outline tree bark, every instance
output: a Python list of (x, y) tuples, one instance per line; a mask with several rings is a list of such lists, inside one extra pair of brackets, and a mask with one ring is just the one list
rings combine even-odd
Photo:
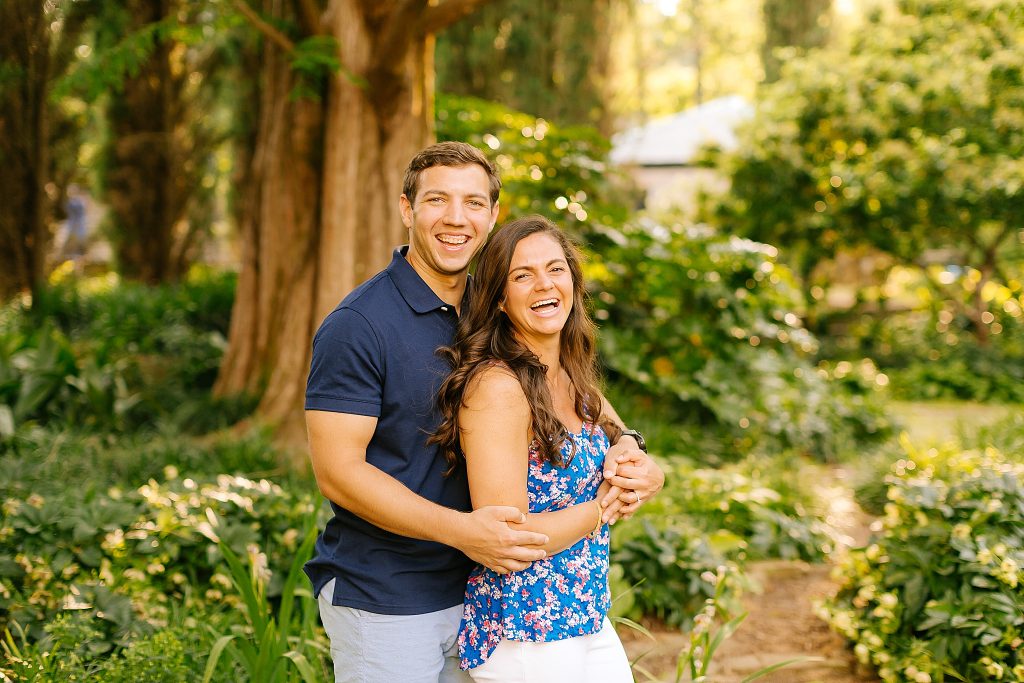
[[(205, 155), (210, 154), (209, 143), (198, 130), (202, 125), (184, 90), (189, 68), (181, 46), (170, 38), (160, 37), (137, 73), (125, 77), (122, 88), (111, 95), (107, 113), (111, 134), (107, 145), (105, 171), (106, 198), (114, 228), (119, 269), (125, 277), (153, 284), (180, 279), (190, 263), (198, 226), (188, 220), (187, 209), (199, 183)], [(139, 31), (182, 10), (177, 0), (132, 0), (123, 4), (123, 11), (130, 16), (126, 32)]]
[[(424, 30), (442, 11), (455, 17), (481, 3), (450, 0), (428, 8), (427, 2), (368, 2), (360, 0), (332, 1), (319, 21), (338, 41), (345, 72), (331, 77), (321, 102), (288, 98), (293, 82), (288, 53), (280, 46), (264, 40), (260, 108), (248, 191), (240, 221), (244, 250), (227, 351), (215, 389), (218, 394), (253, 392), (262, 396), (257, 415), (277, 427), (278, 440), (295, 446), (305, 441), (302, 408), (313, 334), (322, 320), (350, 290), (389, 262), (392, 248), (408, 240), (398, 209), (403, 170), (413, 155), (432, 140), (433, 100), (432, 36)], [(278, 5), (266, 3), (263, 16), (282, 18), (272, 12)]]
[(20, 292), (35, 291), (45, 280), (45, 257), (50, 238), (47, 222), (49, 203), (45, 190), (49, 165), (49, 134), (50, 112), (46, 100), (53, 73), (51, 54), (51, 20), (39, 0), (8, 0), (0, 5), (0, 79), (0, 185), (3, 189), (3, 208), (0, 212), (0, 301)]

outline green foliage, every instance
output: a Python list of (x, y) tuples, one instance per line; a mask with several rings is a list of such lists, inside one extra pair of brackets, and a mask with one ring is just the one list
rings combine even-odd
[(740, 571), (730, 572), (726, 588), (706, 579), (706, 571), (714, 574), (721, 565), (735, 568), (752, 559), (779, 558), (821, 560), (832, 545), (828, 530), (815, 512), (820, 505), (808, 491), (813, 469), (794, 471), (791, 457), (784, 468), (778, 461), (749, 460), (719, 469), (695, 468), (683, 457), (661, 462), (666, 468), (666, 487), (640, 510), (635, 520), (615, 526), (612, 561), (622, 568), (622, 583), (633, 588), (634, 613), (654, 615), (672, 625), (687, 625), (706, 600), (725, 590), (718, 598), (734, 612), (738, 610), (738, 592), (747, 582)]
[(327, 678), (327, 673), (321, 665), (316, 672), (310, 661), (310, 655), (317, 662), (322, 662), (324, 649), (317, 639), (318, 610), (308, 587), (299, 588), (299, 582), (305, 580), (302, 570), (305, 559), (311, 555), (317, 534), (317, 516), (311, 515), (306, 526), (303, 541), (290, 566), (281, 595), (279, 608), (275, 609), (267, 599), (267, 559), (255, 545), (248, 548), (249, 571), (227, 544), (219, 543), (219, 549), (230, 567), (233, 586), (242, 598), (247, 626), (234, 625), (232, 634), (219, 636), (212, 648), (202, 682), (209, 683), (217, 669), (222, 655), (227, 654), (237, 664), (238, 672), (248, 681), (266, 683), (297, 680), (310, 683)]
[(305, 38), (296, 43), (291, 54), (291, 66), (297, 77), (291, 95), (292, 99), (306, 98), (318, 101), (326, 89), (327, 80), (334, 74), (341, 71), (351, 77), (350, 72), (342, 69), (339, 53), (339, 45), (335, 36), (318, 35)]
[[(892, 396), (912, 400), (955, 399), (1014, 403), (1024, 401), (1024, 287), (1017, 279), (1001, 285), (991, 281), (984, 283), (978, 270), (967, 270), (950, 283), (941, 297), (925, 289), (921, 277), (910, 281), (908, 289), (916, 287), (925, 299), (926, 307), (880, 318), (865, 316), (852, 319), (843, 326), (842, 334), (823, 338), (822, 356), (832, 358), (850, 358), (866, 356), (874, 359), (888, 377)], [(979, 340), (977, 323), (968, 315), (970, 299), (983, 301), (980, 323), (987, 334)], [(952, 280), (953, 274), (946, 270), (938, 274)], [(823, 327), (829, 327), (828, 318), (820, 321)]]
[(836, 457), (855, 443), (880, 439), (890, 428), (876, 397), (872, 366), (840, 382), (827, 368), (815, 368), (811, 360), (818, 341), (803, 327), (799, 313), (803, 304), (789, 269), (778, 263), (774, 247), (719, 235), (705, 227), (667, 227), (649, 221), (616, 229), (604, 228), (605, 241), (585, 272), (596, 293), (596, 318), (603, 324), (599, 338), (603, 361), (612, 374), (637, 384), (653, 396), (675, 401), (681, 418), (700, 430), (717, 430), (728, 441), (726, 451), (743, 454), (756, 448), (771, 452), (793, 449), (823, 459)]
[[(180, 25), (177, 16), (168, 16), (146, 25), (135, 31), (109, 36), (115, 42), (94, 53), (90, 59), (80, 61), (54, 85), (50, 98), (55, 102), (76, 94), (91, 102), (110, 92), (121, 92), (127, 78), (137, 75), (144, 64), (150, 59), (159, 43), (171, 37)], [(104, 25), (110, 24), (114, 34), (127, 21), (126, 10), (111, 3), (105, 3)]]
[(1010, 415), (990, 425), (978, 427), (973, 434), (960, 436), (960, 440), (969, 448), (980, 449), (991, 447), (1020, 462), (1024, 462), (1024, 413), (1019, 412)]
[[(701, 577), (720, 566), (737, 566), (726, 557), (738, 555), (740, 541), (726, 530), (709, 536), (686, 518), (659, 521), (647, 516), (635, 522), (617, 525), (612, 536), (612, 563), (621, 567), (626, 585), (635, 585), (633, 616), (645, 615), (654, 616), (672, 626), (688, 626), (703, 604), (714, 592), (714, 586)], [(739, 608), (739, 594), (746, 585), (745, 578), (738, 570), (732, 574), (725, 599), (733, 610)]]
[(1024, 211), (1024, 139), (1020, 105), (1024, 99), (1024, 67), (1018, 58), (1024, 41), (1024, 15), (1018, 2), (1007, 0), (980, 3), (957, 0), (907, 0), (896, 13), (880, 13), (853, 36), (851, 51), (823, 50), (789, 62), (779, 82), (764, 91), (760, 111), (736, 153), (724, 166), (732, 179), (732, 194), (725, 200), (729, 226), (752, 238), (788, 247), (806, 275), (816, 263), (848, 245), (866, 244), (913, 264), (927, 248), (951, 248), (957, 263), (988, 269), (995, 266), (1002, 247), (1017, 230), (1017, 219)]
[(605, 115), (604, 84), (613, 34), (610, 26), (614, 3), (609, 0), (550, 0), (542, 5), (529, 0), (491, 0), (462, 20), (439, 34), (435, 54), (438, 90), (500, 102), (560, 124), (598, 124)]
[[(51, 493), (34, 491), (25, 497), (8, 494), (26, 486), (5, 486), (5, 503), (0, 521), (0, 537), (5, 542), (0, 557), (0, 625), (16, 620), (32, 638), (42, 637), (42, 626), (70, 603), (106, 621), (103, 640), (107, 650), (122, 646), (149, 626), (167, 619), (172, 601), (181, 601), (187, 606), (236, 606), (237, 600), (223, 591), (231, 585), (218, 544), (223, 543), (242, 554), (252, 545), (267, 549), (271, 567), (288, 566), (300, 547), (299, 531), (315, 508), (311, 493), (296, 495), (268, 481), (225, 475), (181, 479), (173, 466), (167, 466), (164, 484), (153, 480), (135, 490), (103, 489), (87, 481), (73, 490), (51, 483)], [(277, 599), (283, 592), (285, 579), (278, 571), (267, 584), (267, 597)]]
[(635, 199), (607, 165), (609, 142), (592, 128), (584, 126), (563, 127), (537, 117), (515, 111), (499, 104), (468, 97), (439, 95), (436, 110), (438, 140), (461, 140), (491, 151), (503, 182), (501, 199), (502, 221), (528, 214), (542, 214), (574, 234), (585, 234), (598, 224), (619, 224), (625, 219)]
[(0, 318), (0, 439), (12, 437), (17, 429), (29, 424), (64, 425), (80, 428), (122, 431), (163, 419), (191, 432), (206, 431), (232, 423), (252, 410), (253, 400), (248, 397), (211, 398), (210, 393), (223, 352), (236, 279), (233, 274), (197, 275), (182, 285), (152, 288), (103, 280), (65, 283), (41, 292), (29, 312), (12, 307)]
[(878, 665), (880, 678), (888, 682), (1011, 680), (1024, 679), (1024, 661), (1020, 658), (1024, 621), (1024, 464), (1011, 462), (996, 450), (963, 451), (953, 446), (920, 453), (904, 443), (907, 453), (892, 467), (881, 530), (866, 549), (853, 551), (840, 565), (840, 592), (825, 608), (832, 625), (853, 642), (859, 659)]

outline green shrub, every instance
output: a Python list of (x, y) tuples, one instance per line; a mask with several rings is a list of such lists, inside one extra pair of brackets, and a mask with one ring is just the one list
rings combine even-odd
[(210, 394), (223, 352), (235, 280), (232, 274), (200, 273), (181, 285), (156, 287), (120, 283), (110, 278), (65, 282), (42, 292), (29, 310), (10, 304), (0, 319), (0, 439), (8, 438), (25, 424), (64, 425), (98, 431), (127, 431), (161, 420), (174, 423), (179, 431), (194, 433), (225, 427), (251, 412), (255, 405), (254, 397), (241, 396), (213, 399)]
[(603, 360), (613, 379), (635, 383), (658, 401), (675, 402), (678, 415), (694, 430), (718, 432), (729, 446), (724, 451), (742, 455), (756, 449), (766, 453), (794, 450), (823, 459), (836, 458), (862, 443), (881, 439), (890, 429), (878, 398), (877, 385), (854, 381), (854, 374), (840, 381), (828, 368), (816, 368), (813, 361), (818, 341), (800, 324), (801, 299), (790, 272), (776, 261), (776, 250), (770, 246), (722, 236), (704, 227), (668, 227), (647, 221), (615, 230), (607, 227), (604, 232), (610, 245), (591, 259), (586, 275), (595, 288), (595, 314), (602, 325), (599, 341)]
[(436, 109), (437, 139), (466, 141), (492, 153), (502, 178), (502, 221), (533, 213), (546, 216), (575, 235), (587, 235), (599, 224), (621, 224), (639, 199), (622, 175), (617, 174), (607, 161), (611, 143), (593, 128), (586, 126), (563, 127), (493, 102), (470, 97), (439, 95)]
[(1010, 462), (996, 450), (964, 451), (951, 447), (918, 452), (912, 449), (892, 467), (882, 529), (866, 549), (852, 551), (839, 569), (840, 591), (824, 610), (833, 627), (854, 642), (859, 659), (876, 665), (884, 682), (1024, 680), (1024, 517), (1024, 465)]
[(101, 683), (179, 683), (190, 680), (196, 680), (200, 673), (197, 666), (198, 653), (193, 650), (194, 642), (190, 643), (186, 638), (196, 634), (183, 633), (176, 629), (169, 629), (160, 631), (134, 642), (115, 656), (105, 661), (95, 680)]
[(738, 538), (724, 530), (709, 535), (683, 517), (659, 520), (648, 516), (616, 526), (612, 538), (612, 563), (622, 567), (622, 578), (625, 585), (634, 586), (632, 615), (654, 616), (670, 625), (689, 627), (707, 599), (714, 596), (716, 586), (701, 577), (709, 572), (713, 574), (721, 566), (730, 566), (730, 583), (724, 590), (723, 601), (732, 609), (739, 609), (739, 595), (747, 584), (735, 561), (728, 559), (738, 555), (742, 544)]
[(715, 591), (715, 585), (703, 576), (723, 565), (733, 567), (724, 594), (726, 603), (738, 609), (738, 590), (746, 584), (740, 569), (750, 559), (782, 558), (822, 560), (832, 541), (825, 525), (814, 513), (818, 505), (805, 481), (814, 475), (814, 467), (804, 472), (776, 461), (750, 460), (720, 469), (694, 468), (686, 459), (662, 460), (667, 467), (665, 488), (655, 498), (645, 504), (635, 519), (616, 525), (612, 538), (612, 562), (622, 567), (622, 584), (635, 587), (631, 596), (635, 612), (653, 615), (672, 625), (687, 625)]
[[(32, 638), (41, 638), (43, 626), (71, 601), (82, 611), (101, 615), (108, 624), (103, 637), (109, 649), (122, 646), (147, 626), (164, 623), (175, 600), (189, 608), (236, 604), (237, 599), (224, 591), (232, 585), (217, 544), (223, 542), (242, 555), (252, 546), (266, 549), (272, 568), (288, 567), (300, 543), (299, 531), (315, 508), (312, 492), (295, 495), (266, 480), (255, 481), (239, 476), (180, 478), (176, 470), (170, 466), (162, 483), (152, 480), (135, 490), (71, 488), (46, 496), (33, 492), (24, 498), (7, 497), (0, 521), (0, 627), (16, 620)], [(276, 570), (268, 584), (268, 597), (280, 596), (284, 573)]]

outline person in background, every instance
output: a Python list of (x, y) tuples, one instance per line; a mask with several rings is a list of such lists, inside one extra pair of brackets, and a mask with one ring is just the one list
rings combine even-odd
[(64, 251), (65, 259), (73, 261), (76, 271), (81, 270), (83, 258), (86, 252), (87, 242), (87, 207), (83, 190), (76, 184), (72, 183), (68, 187), (65, 208), (67, 215), (67, 234)]

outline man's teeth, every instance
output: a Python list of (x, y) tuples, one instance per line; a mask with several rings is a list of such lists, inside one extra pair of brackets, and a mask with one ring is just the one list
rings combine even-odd
[(468, 241), (468, 237), (464, 236), (459, 236), (439, 235), (438, 238), (441, 241), (447, 244), (454, 245), (460, 245), (464, 244)]
[(545, 300), (539, 301), (531, 305), (531, 309), (536, 309), (548, 305), (555, 305), (558, 303), (557, 299), (549, 299)]

